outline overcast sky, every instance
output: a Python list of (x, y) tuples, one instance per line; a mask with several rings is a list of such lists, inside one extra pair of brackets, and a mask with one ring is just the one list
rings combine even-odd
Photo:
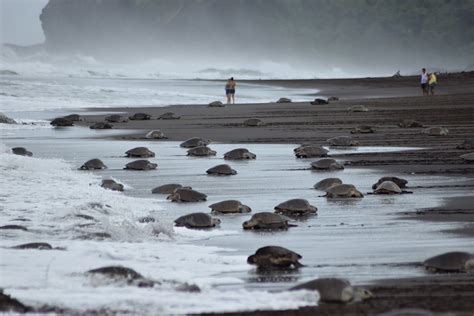
[(44, 36), (39, 18), (42, 8), (47, 4), (48, 0), (0, 0), (0, 43), (11, 43), (21, 45), (28, 45), (40, 43), (44, 41)]

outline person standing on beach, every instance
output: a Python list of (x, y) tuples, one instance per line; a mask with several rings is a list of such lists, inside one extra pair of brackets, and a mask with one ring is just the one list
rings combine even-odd
[(425, 68), (422, 68), (421, 79), (421, 81), (420, 81), (423, 94), (423, 96), (427, 96), (428, 94), (428, 75)]
[(431, 95), (434, 95), (434, 91), (437, 84), (437, 78), (434, 72), (429, 75), (428, 85), (429, 91)]
[(235, 93), (236, 83), (233, 77), (231, 77), (227, 82), (225, 88), (227, 99), (227, 104), (235, 104)]

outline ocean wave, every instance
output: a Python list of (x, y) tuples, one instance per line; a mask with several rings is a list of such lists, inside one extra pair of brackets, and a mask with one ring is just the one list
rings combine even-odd
[[(162, 209), (159, 200), (129, 197), (121, 193), (106, 190), (100, 187), (100, 177), (91, 172), (74, 170), (70, 164), (60, 159), (44, 159), (12, 155), (6, 146), (0, 144), (0, 176), (2, 208), (1, 224), (15, 224), (27, 226), (28, 231), (0, 231), (0, 256), (2, 260), (2, 277), (1, 286), (4, 291), (28, 305), (36, 307), (47, 305), (83, 312), (103, 309), (116, 312), (144, 314), (181, 314), (205, 312), (223, 312), (265, 309), (288, 309), (317, 304), (316, 293), (302, 292), (287, 292), (275, 293), (259, 290), (220, 290), (219, 285), (241, 285), (242, 279), (222, 274), (246, 271), (250, 269), (245, 256), (235, 254), (233, 250), (187, 244), (190, 239), (201, 239), (204, 235), (215, 236), (212, 232), (181, 229), (174, 231), (170, 223), (160, 222), (158, 226), (138, 223), (137, 218), (154, 212), (158, 214)], [(116, 265), (130, 267), (148, 278), (162, 283), (150, 288), (143, 288), (113, 284), (92, 283), (83, 272), (108, 265)], [(18, 250), (9, 248), (22, 243), (42, 241), (64, 250)], [(198, 293), (180, 292), (173, 284), (195, 284), (202, 290)], [(97, 232), (108, 233), (110, 238), (101, 239), (80, 237)]]

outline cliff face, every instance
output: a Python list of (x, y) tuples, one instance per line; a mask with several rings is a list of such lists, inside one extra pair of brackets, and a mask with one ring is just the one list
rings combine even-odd
[(441, 63), (448, 60), (467, 64), (474, 54), (474, 0), (451, 1), (446, 0), (237, 0), (51, 0), (42, 12), (41, 19), (46, 39), (46, 45), (50, 50), (76, 52), (99, 56), (171, 56), (177, 58), (193, 58), (197, 55), (212, 58), (227, 58), (298, 59), (313, 60), (348, 61), (363, 65), (412, 59), (417, 61), (431, 58)]

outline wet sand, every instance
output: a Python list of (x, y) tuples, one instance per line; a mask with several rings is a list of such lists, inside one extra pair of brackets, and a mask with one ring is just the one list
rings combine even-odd
[[(144, 112), (151, 114), (153, 119), (149, 121), (133, 121), (113, 125), (117, 128), (131, 131), (115, 137), (123, 139), (142, 139), (146, 132), (153, 129), (160, 129), (172, 140), (182, 140), (196, 136), (212, 139), (216, 142), (235, 143), (303, 143), (308, 142), (326, 145), (326, 139), (334, 136), (349, 135), (351, 130), (358, 125), (370, 125), (376, 129), (376, 133), (351, 135), (363, 146), (391, 146), (418, 147), (422, 149), (395, 153), (357, 153), (340, 155), (335, 157), (350, 161), (352, 166), (382, 169), (389, 175), (419, 174), (447, 176), (446, 178), (462, 176), (468, 179), (462, 186), (468, 188), (473, 186), (474, 166), (461, 160), (459, 156), (474, 150), (464, 150), (455, 148), (466, 139), (474, 139), (474, 73), (441, 75), (436, 97), (421, 97), (416, 77), (338, 80), (258, 81), (253, 83), (321, 89), (320, 96), (340, 96), (341, 100), (325, 105), (312, 105), (308, 102), (285, 104), (241, 104), (212, 109), (204, 105), (176, 105), (165, 108), (117, 108), (96, 110), (131, 113)], [(358, 315), (375, 314), (398, 308), (421, 308), (440, 313), (449, 311), (461, 314), (471, 314), (474, 310), (474, 278), (472, 274), (457, 274), (411, 279), (381, 280), (370, 287), (378, 297), (365, 303), (355, 303), (344, 306), (328, 305), (291, 311), (245, 313), (251, 315)], [(460, 229), (446, 233), (461, 234), (467, 238), (474, 238), (474, 210), (472, 197), (461, 196), (446, 201), (445, 205), (433, 210), (419, 210), (407, 211), (405, 216), (417, 220), (460, 221)], [(416, 119), (426, 127), (439, 126), (450, 129), (448, 136), (431, 136), (421, 133), (424, 128), (400, 128), (397, 124), (402, 119)], [(246, 127), (241, 123), (252, 116), (263, 120), (267, 125), (260, 127)], [(180, 120), (155, 120), (158, 116), (166, 112), (174, 112), (182, 116)], [(364, 104), (370, 112), (351, 113), (347, 111), (348, 106)], [(81, 124), (86, 125), (103, 119), (103, 115), (91, 115)], [(309, 101), (315, 96), (307, 96)], [(446, 188), (454, 188), (447, 183)]]

